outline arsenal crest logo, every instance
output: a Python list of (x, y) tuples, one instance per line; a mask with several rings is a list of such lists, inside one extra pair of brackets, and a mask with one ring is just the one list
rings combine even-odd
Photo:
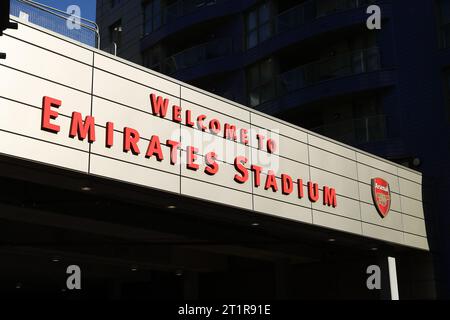
[(372, 195), (375, 206), (378, 212), (382, 218), (386, 217), (389, 211), (391, 202), (391, 198), (389, 184), (384, 180), (380, 178), (375, 178), (371, 180), (372, 191)]

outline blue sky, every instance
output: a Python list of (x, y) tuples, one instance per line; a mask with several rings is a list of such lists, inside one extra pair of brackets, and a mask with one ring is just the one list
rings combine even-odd
[(81, 16), (84, 18), (95, 21), (96, 9), (96, 0), (39, 0), (35, 1), (43, 4), (48, 5), (61, 10), (66, 11), (67, 7), (71, 5), (78, 5), (81, 9)]

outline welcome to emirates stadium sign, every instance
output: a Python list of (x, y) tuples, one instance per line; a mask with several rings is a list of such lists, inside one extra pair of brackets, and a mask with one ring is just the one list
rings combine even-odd
[[(122, 141), (115, 141), (113, 132), (117, 132), (114, 122), (104, 122), (105, 141), (96, 141), (96, 130), (104, 127), (96, 126), (95, 117), (88, 115), (83, 115), (79, 112), (72, 112), (68, 136), (73, 139), (85, 140), (89, 143), (103, 143), (106, 148), (111, 148), (115, 144), (120, 144), (124, 153), (131, 153), (136, 157), (141, 156), (148, 159), (153, 158), (160, 162), (167, 161), (173, 166), (183, 164), (189, 170), (213, 176), (220, 171), (220, 163), (214, 150), (204, 154), (204, 162), (200, 161), (198, 153), (199, 148), (195, 145), (182, 145), (180, 139), (168, 139), (162, 142), (158, 135), (152, 135), (144, 149), (137, 143), (142, 139), (139, 131), (131, 127), (120, 128), (122, 136)], [(234, 160), (235, 175), (229, 177), (238, 184), (245, 184), (252, 180), (253, 188), (262, 188), (268, 192), (281, 193), (286, 196), (294, 194), (300, 199), (307, 198), (312, 203), (322, 202), (323, 206), (337, 207), (337, 197), (335, 188), (325, 185), (321, 186), (313, 181), (304, 181), (303, 177), (294, 177), (284, 173), (280, 174), (281, 179), (277, 180), (276, 170), (269, 169), (264, 175), (262, 166), (250, 162), (245, 155), (237, 155)], [(218, 118), (211, 118), (206, 114), (193, 114), (192, 110), (170, 103), (170, 99), (154, 94), (149, 95), (151, 112), (153, 116), (161, 118), (209, 133), (240, 144), (248, 146), (253, 133), (257, 143), (257, 149), (272, 155), (277, 152), (277, 140), (258, 133), (254, 133), (245, 128), (238, 128), (234, 123), (222, 123)], [(60, 135), (61, 127), (58, 123), (58, 109), (64, 102), (52, 97), (44, 96), (42, 105), (41, 130)], [(162, 150), (162, 144), (170, 148), (170, 156), (166, 159)], [(182, 149), (186, 150), (185, 159), (180, 159), (179, 153)]]

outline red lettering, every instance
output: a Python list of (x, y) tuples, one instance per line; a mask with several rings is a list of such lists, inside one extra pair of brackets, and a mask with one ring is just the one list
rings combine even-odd
[(334, 188), (330, 188), (326, 186), (324, 186), (323, 193), (323, 198), (324, 196), (323, 203), (324, 205), (333, 206), (334, 208), (337, 207), (337, 203), (336, 192)]
[(298, 191), (298, 198), (301, 199), (304, 197), (303, 185), (303, 181), (302, 179), (298, 179), (297, 181)]
[(172, 120), (175, 122), (180, 123), (182, 122), (181, 113), (182, 110), (180, 106), (174, 105), (172, 109)]
[(214, 119), (209, 122), (209, 127), (210, 131), (214, 134), (219, 134), (221, 129), (221, 125), (219, 121), (220, 120)]
[(191, 118), (192, 117), (192, 113), (191, 110), (186, 110), (186, 125), (190, 127), (193, 127), (194, 125), (194, 123)]
[(318, 184), (316, 183), (308, 182), (308, 192), (309, 200), (314, 203), (318, 201), (319, 197), (319, 193)]
[(248, 180), (249, 176), (248, 171), (245, 165), (248, 161), (249, 160), (245, 157), (243, 156), (239, 156), (235, 158), (234, 163), (235, 170), (241, 175), (235, 174), (234, 179), (237, 182), (242, 184), (246, 182)]
[(123, 148), (124, 152), (129, 152), (131, 149), (131, 151), (134, 155), (138, 155), (141, 153), (137, 144), (140, 138), (139, 134), (136, 130), (131, 128), (125, 127), (124, 130), (124, 141)]
[(282, 192), (284, 195), (288, 195), (292, 193), (293, 189), (293, 182), (292, 178), (288, 175), (287, 174), (283, 174), (281, 175), (282, 181)]
[(168, 99), (164, 99), (160, 96), (156, 96), (155, 94), (150, 94), (151, 99), (152, 111), (154, 115), (160, 116), (162, 118), (166, 117), (169, 101)]
[(228, 124), (225, 124), (224, 133), (224, 138), (227, 139), (236, 141), (237, 140), (236, 127), (236, 126)]
[(60, 126), (55, 124), (51, 124), (50, 120), (55, 120), (58, 116), (59, 115), (57, 111), (51, 109), (52, 107), (57, 108), (58, 108), (62, 105), (61, 101), (50, 97), (44, 96), (42, 106), (42, 110), (41, 129), (47, 131), (54, 133), (58, 133), (60, 130)]
[(157, 160), (160, 162), (164, 159), (161, 147), (161, 145), (159, 137), (155, 135), (153, 135), (149, 143), (147, 151), (145, 156), (148, 158), (153, 157), (151, 156), (156, 156)]
[(209, 175), (213, 175), (217, 173), (219, 168), (219, 166), (217, 162), (216, 163), (216, 158), (217, 156), (215, 152), (210, 152), (206, 154), (205, 159), (206, 164), (205, 173)]
[(251, 168), (251, 169), (254, 173), (254, 185), (255, 187), (259, 187), (260, 185), (260, 177), (262, 169), (262, 167), (256, 165), (252, 165)]
[(86, 116), (84, 122), (83, 122), (81, 113), (77, 112), (72, 113), (71, 125), (69, 135), (72, 139), (77, 135), (79, 140), (84, 140), (88, 134), (88, 141), (91, 143), (95, 141), (95, 121), (94, 117), (90, 116)]
[(106, 138), (105, 145), (107, 148), (111, 148), (113, 146), (114, 138), (114, 123), (110, 122), (107, 122), (106, 125)]
[(170, 159), (171, 165), (175, 165), (177, 163), (178, 153), (178, 147), (180, 144), (179, 142), (171, 140), (167, 140), (166, 143), (170, 148), (171, 150), (170, 155)]
[(197, 154), (198, 150), (198, 149), (194, 147), (190, 146), (188, 147), (187, 148), (187, 169), (196, 171), (197, 170), (199, 169), (199, 165), (198, 164), (194, 163), (197, 158), (196, 152)]
[(265, 138), (263, 135), (259, 134), (257, 134), (256, 137), (258, 141), (258, 149), (261, 150), (263, 149), (263, 142)]
[(276, 177), (273, 171), (269, 169), (265, 185), (265, 190), (267, 190), (270, 188), (272, 188), (272, 191), (275, 192), (278, 190), (277, 182), (276, 181)]
[(268, 139), (267, 142), (267, 151), (272, 154), (273, 153), (276, 151), (276, 144), (274, 140), (272, 139)]
[(201, 115), (197, 117), (197, 125), (198, 129), (203, 130), (201, 131), (206, 131), (207, 127), (205, 126), (204, 126), (203, 122), (206, 118), (206, 116), (205, 115)]

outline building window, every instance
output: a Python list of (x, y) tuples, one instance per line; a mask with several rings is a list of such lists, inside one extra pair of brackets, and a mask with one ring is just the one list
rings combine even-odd
[(253, 48), (260, 43), (268, 39), (272, 36), (273, 32), (273, 27), (271, 13), (270, 3), (267, 1), (262, 3), (246, 14), (246, 45), (247, 49)]
[(247, 71), (248, 102), (251, 108), (268, 101), (275, 97), (276, 93), (276, 85), (274, 68), (274, 64), (272, 59), (268, 59), (261, 62), (250, 67)]
[(442, 48), (445, 48), (450, 47), (450, 0), (439, 0), (437, 1), (438, 5), (438, 17), (439, 23), (440, 43)]
[(146, 2), (144, 5), (144, 35), (147, 35), (158, 29), (162, 26), (162, 15), (161, 0), (153, 0)]
[(147, 35), (159, 29), (164, 23), (165, 17), (163, 13), (167, 10), (167, 14), (170, 14), (170, 9), (174, 3), (174, 1), (165, 0), (152, 0), (144, 3), (144, 35)]
[[(388, 136), (388, 119), (386, 115), (382, 113), (383, 109), (379, 95), (361, 95), (338, 99), (331, 105), (325, 102), (315, 104), (306, 109), (311, 111), (297, 115), (304, 126), (313, 131), (345, 143), (355, 145), (365, 144), (372, 142), (385, 140)], [(291, 112), (290, 116), (295, 117)]]
[(118, 5), (123, 1), (121, 0), (111, 0), (111, 8), (113, 8)]

